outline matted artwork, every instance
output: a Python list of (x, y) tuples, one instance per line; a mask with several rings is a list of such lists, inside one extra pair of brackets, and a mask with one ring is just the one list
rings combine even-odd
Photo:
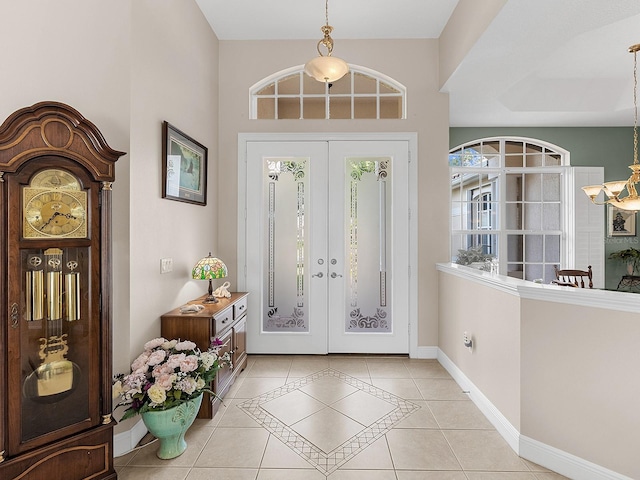
[(636, 211), (631, 211), (623, 210), (610, 204), (608, 206), (608, 215), (607, 219), (608, 237), (629, 236), (636, 236)]
[(204, 146), (171, 125), (164, 120), (162, 131), (163, 142), (162, 149), (162, 197), (174, 200), (201, 205), (206, 205), (207, 178), (207, 161), (208, 149)]

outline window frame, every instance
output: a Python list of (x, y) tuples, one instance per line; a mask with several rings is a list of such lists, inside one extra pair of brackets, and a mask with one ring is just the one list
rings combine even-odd
[[(508, 276), (510, 264), (521, 264), (523, 269), (522, 277), (526, 279), (527, 265), (540, 265), (544, 276), (549, 280), (550, 265), (566, 265), (574, 249), (569, 244), (574, 236), (568, 234), (573, 228), (571, 214), (573, 202), (572, 189), (569, 184), (572, 178), (569, 152), (562, 148), (541, 140), (525, 137), (502, 136), (481, 138), (466, 142), (449, 150), (450, 179), (454, 179), (454, 175), (460, 178), (458, 199), (454, 198), (453, 181), (450, 190), (450, 240), (449, 245), (451, 262), (455, 261), (454, 245), (469, 248), (469, 240), (473, 237), (495, 237), (488, 249), (494, 248), (493, 241), (497, 242), (497, 252), (483, 252), (487, 253), (497, 253), (498, 265), (498, 273)], [(547, 174), (559, 174), (559, 200), (545, 200), (542, 196), (536, 202), (522, 197), (518, 200), (507, 199), (507, 177), (514, 174), (530, 175)], [(525, 205), (535, 203), (541, 205), (541, 210), (545, 204), (558, 204), (559, 229), (546, 229), (542, 221), (539, 229), (528, 228), (523, 222), (518, 229), (507, 228), (507, 205)], [(515, 259), (509, 257), (509, 239), (519, 235), (523, 236), (521, 242), (525, 242), (527, 235), (542, 235), (542, 257), (541, 261), (527, 260), (526, 246), (522, 247), (521, 258)], [(496, 196), (490, 202), (490, 212), (494, 207), (498, 209), (498, 215), (492, 217), (494, 224), (487, 228), (472, 228), (470, 215), (483, 203), (487, 192), (494, 193), (494, 185)], [(545, 241), (555, 236), (559, 237), (560, 245), (558, 262), (545, 259)], [(516, 143), (522, 144), (522, 154), (508, 152), (506, 146)], [(477, 184), (464, 188), (464, 175), (472, 175), (471, 184), (477, 179)], [(508, 159), (512, 163), (520, 154), (522, 158), (521, 166), (506, 166)], [(498, 152), (490, 152), (484, 147), (490, 143), (499, 145)], [(547, 153), (554, 163), (554, 158), (559, 158), (558, 164), (544, 165)], [(542, 157), (541, 165), (527, 166), (527, 163), (536, 164), (538, 154)], [(478, 195), (480, 200), (473, 202), (471, 197), (474, 190)], [(453, 220), (457, 216), (459, 220), (457, 229)], [(463, 194), (465, 189), (468, 193), (466, 200)], [(452, 160), (457, 160), (458, 165), (452, 165)], [(533, 151), (529, 153), (529, 146), (535, 147)], [(469, 155), (470, 163), (464, 158)], [(485, 174), (487, 181), (482, 181)]]
[[(356, 117), (356, 103), (358, 99), (370, 98), (375, 97), (376, 101), (376, 120), (385, 119), (407, 119), (407, 90), (405, 86), (388, 76), (374, 70), (349, 63), (349, 72), (351, 85), (349, 93), (330, 93), (329, 84), (324, 84), (324, 93), (304, 93), (304, 65), (299, 65), (273, 73), (254, 84), (249, 89), (249, 118), (253, 120), (258, 119), (259, 110), (258, 99), (274, 98), (274, 115), (273, 119), (277, 120), (293, 118), (278, 118), (278, 99), (298, 99), (300, 114), (298, 120), (313, 119), (335, 119), (330, 117), (330, 99), (348, 98), (350, 102), (350, 119), (371, 119), (371, 117)], [(304, 118), (304, 101), (316, 98), (325, 100), (325, 116), (321, 118)], [(401, 98), (401, 110), (400, 117), (396, 118), (381, 117), (381, 101), (385, 98)], [(353, 91), (356, 87), (354, 78), (356, 74), (367, 77), (375, 81), (375, 92), (359, 92)], [(299, 75), (298, 93), (279, 93), (279, 87), (280, 81), (290, 78)], [(387, 85), (398, 92), (387, 93), (381, 92), (381, 84)], [(259, 92), (273, 84), (273, 94), (260, 94)]]

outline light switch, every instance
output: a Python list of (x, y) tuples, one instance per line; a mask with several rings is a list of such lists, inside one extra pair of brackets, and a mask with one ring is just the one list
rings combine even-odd
[(172, 258), (165, 258), (161, 259), (160, 273), (163, 274), (171, 272), (172, 270), (173, 263)]

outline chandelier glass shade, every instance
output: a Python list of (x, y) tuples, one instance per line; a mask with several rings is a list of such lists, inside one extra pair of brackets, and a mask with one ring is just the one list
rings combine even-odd
[[(619, 180), (606, 182), (601, 185), (592, 185), (581, 187), (594, 204), (610, 204), (620, 209), (630, 211), (640, 211), (640, 198), (638, 195), (636, 186), (640, 181), (640, 165), (638, 162), (638, 145), (637, 122), (638, 118), (637, 95), (637, 53), (640, 49), (640, 44), (630, 46), (628, 51), (634, 55), (633, 79), (634, 126), (633, 129), (633, 164), (628, 167), (633, 171), (627, 180)], [(606, 199), (604, 202), (598, 202), (597, 198), (601, 191), (605, 193)]]
[[(328, 0), (325, 0), (325, 15), (326, 23), (320, 28), (324, 35), (317, 45), (318, 56), (307, 62), (304, 68), (305, 73), (320, 82), (333, 82), (338, 80), (344, 76), (349, 70), (348, 64), (343, 60), (337, 57), (332, 56), (334, 42), (330, 35), (334, 28), (328, 24)], [(326, 48), (326, 55), (323, 54), (321, 47)]]

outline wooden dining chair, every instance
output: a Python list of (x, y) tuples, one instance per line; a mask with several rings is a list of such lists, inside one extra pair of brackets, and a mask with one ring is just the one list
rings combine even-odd
[(554, 266), (556, 277), (551, 283), (556, 285), (580, 288), (585, 288), (585, 278), (588, 278), (588, 287), (593, 288), (592, 276), (593, 276), (591, 264), (589, 265), (587, 270), (564, 269), (560, 269), (556, 266)]

